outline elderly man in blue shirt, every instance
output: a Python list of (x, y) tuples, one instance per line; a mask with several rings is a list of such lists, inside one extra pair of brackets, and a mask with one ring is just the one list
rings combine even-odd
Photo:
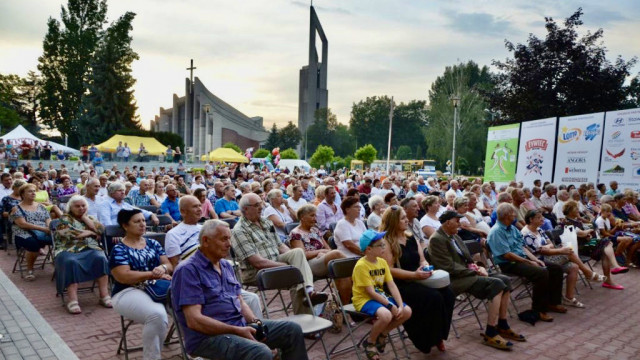
[[(281, 348), (281, 359), (286, 360), (308, 359), (303, 334), (299, 325), (286, 321), (258, 320), (240, 295), (242, 287), (237, 280), (232, 266), (226, 261), (220, 261), (228, 256), (231, 246), (231, 234), (228, 224), (220, 220), (209, 220), (203, 226), (199, 234), (200, 247), (192, 256), (178, 265), (172, 277), (172, 305), (176, 310), (178, 323), (184, 331), (185, 345), (188, 354), (207, 358), (259, 360), (274, 358), (271, 349)], [(268, 329), (265, 339), (260, 337), (255, 328), (248, 324), (261, 324)]]
[[(98, 219), (101, 224), (105, 226), (112, 225), (118, 225), (117, 220), (118, 212), (123, 209), (130, 210), (135, 208), (134, 206), (124, 201), (125, 197), (125, 186), (120, 182), (114, 182), (108, 185), (108, 196), (99, 204), (97, 204), (98, 211)], [(159, 222), (159, 221), (156, 215), (146, 210), (141, 210), (146, 220), (153, 222), (156, 226)]]
[(501, 203), (497, 209), (497, 222), (490, 230), (487, 241), (494, 257), (494, 261), (504, 273), (520, 276), (524, 277), (533, 283), (532, 310), (539, 314), (540, 320), (549, 322), (554, 319), (546, 313), (548, 312), (566, 313), (567, 309), (561, 305), (562, 295), (563, 272), (561, 266), (539, 260), (530, 260), (536, 258), (531, 255), (526, 247), (521, 233), (513, 223), (517, 216), (515, 208), (510, 203)]

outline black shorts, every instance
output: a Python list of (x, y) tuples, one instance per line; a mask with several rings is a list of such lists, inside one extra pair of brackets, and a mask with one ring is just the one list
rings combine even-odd
[(495, 274), (488, 277), (480, 276), (474, 284), (465, 291), (470, 294), (479, 299), (491, 299), (503, 291), (510, 291), (510, 281), (508, 277), (504, 275), (500, 274)]

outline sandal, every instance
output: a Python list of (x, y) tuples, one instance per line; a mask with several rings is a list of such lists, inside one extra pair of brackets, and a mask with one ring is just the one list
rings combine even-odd
[(380, 359), (378, 351), (375, 345), (370, 343), (369, 342), (365, 340), (362, 344), (367, 359), (372, 360), (378, 360)]
[(25, 281), (34, 281), (36, 278), (34, 274), (33, 270), (30, 270), (24, 278)]
[(498, 334), (504, 338), (522, 342), (526, 342), (526, 338), (524, 335), (516, 333), (515, 331), (510, 328), (508, 329), (504, 329), (498, 328)]
[(384, 353), (385, 348), (387, 344), (388, 336), (389, 335), (385, 335), (381, 334), (377, 337), (375, 345), (379, 353)]
[(592, 276), (590, 279), (591, 281), (600, 282), (604, 282), (607, 278), (606, 276), (598, 274), (599, 273), (593, 272)]
[(69, 313), (74, 315), (79, 314), (81, 313), (81, 309), (79, 306), (79, 305), (78, 301), (72, 301), (68, 303), (67, 303), (66, 307)]
[(511, 350), (513, 346), (512, 342), (507, 341), (499, 335), (493, 336), (495, 337), (490, 337), (483, 333), (483, 334), (480, 335), (483, 337), (483, 344), (497, 349), (504, 350)]
[(99, 304), (104, 307), (107, 308), (112, 308), (112, 301), (110, 296), (105, 296), (99, 300)]
[(578, 308), (585, 308), (585, 305), (576, 299), (575, 297), (571, 299), (568, 298), (563, 295), (562, 301), (564, 305), (570, 306)]

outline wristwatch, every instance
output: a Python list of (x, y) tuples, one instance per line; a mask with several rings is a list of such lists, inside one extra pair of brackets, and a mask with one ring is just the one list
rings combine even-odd
[(394, 303), (389, 302), (385, 307), (389, 310), (391, 310), (394, 305), (392, 304)]

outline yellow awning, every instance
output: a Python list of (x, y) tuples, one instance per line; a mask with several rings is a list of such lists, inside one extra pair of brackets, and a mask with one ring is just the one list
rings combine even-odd
[(126, 142), (131, 150), (132, 155), (138, 154), (141, 142), (143, 143), (149, 155), (156, 156), (166, 152), (167, 147), (161, 143), (156, 139), (152, 137), (145, 137), (125, 135), (114, 135), (109, 139), (102, 143), (96, 146), (100, 152), (104, 152), (115, 153), (120, 141), (122, 141), (123, 147)]
[(207, 155), (202, 155), (201, 158), (202, 161), (211, 161), (228, 162), (243, 163), (247, 163), (250, 161), (243, 155), (238, 153), (234, 150), (229, 148), (222, 148), (222, 147), (212, 151)]

